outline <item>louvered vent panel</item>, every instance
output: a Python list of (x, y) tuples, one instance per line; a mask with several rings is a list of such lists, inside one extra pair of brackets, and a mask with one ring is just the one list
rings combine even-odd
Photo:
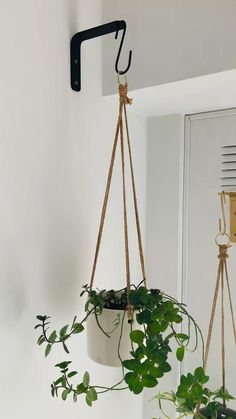
[(222, 146), (222, 152), (221, 173), (221, 189), (227, 191), (236, 191), (236, 144), (231, 144), (233, 145), (228, 145)]

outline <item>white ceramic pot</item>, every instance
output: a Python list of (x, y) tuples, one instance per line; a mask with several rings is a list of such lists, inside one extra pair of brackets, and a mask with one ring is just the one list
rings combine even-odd
[[(114, 329), (116, 320), (119, 318), (119, 326), (111, 333), (110, 338), (104, 335), (104, 334), (98, 326), (94, 315), (89, 316), (86, 322), (87, 324), (87, 349), (89, 357), (94, 361), (100, 364), (113, 367), (121, 367), (121, 363), (118, 354), (119, 341), (121, 333), (122, 321), (124, 314), (124, 310), (103, 309), (102, 314), (98, 316), (99, 323), (105, 332), (109, 333)], [(128, 321), (128, 316), (126, 311), (123, 323), (123, 331), (120, 344), (120, 355), (122, 360), (129, 359), (131, 358), (130, 351), (132, 350), (130, 338), (129, 336), (131, 331), (131, 325)], [(140, 329), (140, 325), (133, 319), (132, 325), (132, 329)]]

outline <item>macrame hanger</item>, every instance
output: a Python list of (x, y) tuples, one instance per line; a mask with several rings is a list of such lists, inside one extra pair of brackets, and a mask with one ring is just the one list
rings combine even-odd
[[(125, 85), (121, 84), (118, 75), (119, 91), (119, 110), (117, 123), (111, 157), (107, 180), (101, 215), (99, 228), (91, 276), (90, 283), (90, 289), (92, 289), (97, 265), (106, 215), (107, 207), (112, 179), (115, 159), (117, 150), (118, 139), (120, 138), (121, 161), (122, 177), (123, 216), (124, 222), (125, 263), (126, 269), (126, 278), (128, 309), (128, 316), (130, 320), (132, 317), (132, 308), (129, 299), (130, 291), (131, 287), (130, 272), (129, 237), (128, 232), (127, 200), (126, 185), (125, 160), (124, 127), (124, 124), (126, 135), (129, 159), (128, 160), (130, 168), (133, 200), (137, 234), (139, 253), (143, 282), (146, 288), (146, 279), (144, 259), (142, 240), (138, 207), (133, 163), (130, 138), (128, 124), (128, 120), (126, 106), (132, 104), (132, 99), (128, 98), (128, 86), (126, 76), (125, 79)], [(123, 119), (123, 114), (124, 116), (124, 122)]]
[(136, 190), (135, 179), (133, 164), (132, 154), (128, 123), (126, 104), (124, 105), (125, 121), (126, 132), (127, 138), (128, 150), (130, 167), (131, 175), (132, 187), (133, 201), (134, 205), (135, 213), (136, 226), (138, 243), (139, 249), (139, 253), (141, 266), (143, 282), (144, 286), (147, 287), (146, 279), (145, 266), (143, 249), (140, 223), (138, 207)]
[[(212, 306), (208, 331), (206, 347), (204, 357), (204, 368), (206, 371), (210, 348), (215, 318), (217, 303), (219, 294), (221, 290), (221, 359), (222, 381), (222, 389), (225, 390), (226, 383), (225, 342), (225, 286), (226, 286), (228, 294), (232, 324), (234, 339), (236, 346), (236, 326), (234, 313), (229, 279), (228, 274), (227, 262), (228, 254), (228, 249), (231, 245), (230, 242), (230, 238), (227, 232), (227, 227), (225, 211), (226, 198), (226, 194), (223, 190), (220, 194), (221, 207), (223, 226), (220, 218), (219, 223), (219, 232), (216, 237), (215, 241), (219, 249), (219, 253), (218, 255), (219, 261), (216, 281)], [(224, 399), (223, 401), (224, 408), (226, 404)], [(225, 243), (221, 242), (225, 239)]]

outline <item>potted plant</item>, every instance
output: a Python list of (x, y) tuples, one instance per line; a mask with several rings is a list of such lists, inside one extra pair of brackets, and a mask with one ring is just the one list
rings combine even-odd
[[(60, 395), (64, 401), (71, 394), (75, 402), (80, 394), (85, 395), (86, 401), (89, 406), (97, 399), (98, 395), (110, 391), (129, 390), (135, 394), (141, 393), (144, 388), (155, 387), (161, 378), (171, 370), (169, 355), (171, 351), (176, 350), (176, 356), (179, 361), (183, 360), (185, 352), (189, 347), (192, 329), (196, 337), (197, 343), (199, 333), (202, 339), (201, 332), (195, 321), (188, 313), (185, 306), (173, 298), (158, 289), (147, 289), (143, 250), (134, 173), (126, 107), (133, 102), (128, 96), (128, 87), (127, 82), (123, 85), (119, 83), (119, 111), (101, 214), (90, 283), (83, 288), (81, 296), (86, 295), (85, 312), (84, 318), (78, 322), (75, 316), (71, 326), (66, 325), (61, 328), (59, 332), (55, 330), (49, 331), (50, 316), (37, 316), (39, 322), (35, 327), (41, 331), (38, 341), (38, 345), (45, 345), (45, 355), (48, 356), (54, 346), (60, 343), (68, 354), (68, 342), (71, 337), (82, 332), (86, 322), (87, 330), (88, 353), (92, 359), (104, 365), (121, 366), (121, 379), (112, 386), (101, 386), (90, 382), (90, 374), (86, 371), (80, 381), (75, 384), (76, 370), (71, 369), (71, 361), (63, 361), (56, 365), (60, 372), (59, 376), (51, 385), (52, 396)], [(126, 287), (120, 290), (101, 290), (93, 288), (94, 280), (104, 226), (109, 195), (118, 143), (120, 139), (123, 210), (124, 238), (126, 277)], [(137, 238), (142, 276), (142, 281), (138, 286), (132, 285), (130, 281), (131, 275), (130, 270), (128, 224), (125, 167), (125, 151), (128, 151), (128, 164), (130, 169), (132, 193), (137, 234)], [(179, 326), (185, 318), (189, 326), (187, 334), (179, 333)], [(126, 133), (126, 148), (124, 142), (124, 133)]]
[(163, 401), (174, 404), (176, 410), (179, 414), (178, 419), (190, 416), (196, 419), (229, 419), (236, 418), (236, 412), (226, 407), (225, 402), (234, 399), (234, 398), (226, 389), (220, 388), (213, 391), (204, 385), (210, 380), (201, 366), (195, 369), (194, 373), (190, 373), (181, 376), (180, 383), (176, 392), (170, 392), (160, 393), (154, 398), (158, 400), (160, 410), (166, 418), (170, 418), (163, 407)]
[[(54, 346), (61, 343), (66, 353), (69, 353), (68, 340), (76, 334), (83, 332), (85, 323), (87, 323), (88, 345), (88, 350), (91, 357), (103, 363), (108, 363), (100, 351), (105, 345), (113, 351), (113, 356), (121, 368), (121, 380), (110, 387), (91, 384), (89, 372), (85, 372), (80, 382), (75, 385), (71, 380), (78, 372), (71, 369), (71, 361), (63, 361), (55, 366), (60, 369), (60, 376), (51, 384), (51, 392), (54, 397), (60, 395), (64, 401), (70, 393), (75, 401), (80, 394), (85, 394), (87, 404), (91, 406), (92, 402), (96, 400), (99, 394), (109, 391), (122, 390), (128, 389), (135, 394), (141, 393), (143, 389), (157, 386), (161, 378), (171, 370), (171, 366), (168, 361), (170, 353), (177, 342), (176, 356), (179, 361), (183, 360), (184, 355), (190, 344), (190, 333), (191, 327), (189, 327), (189, 334), (178, 333), (178, 327), (185, 317), (189, 323), (193, 325), (194, 333), (201, 336), (201, 332), (195, 321), (188, 313), (185, 306), (170, 296), (157, 289), (148, 289), (141, 284), (137, 286), (132, 286), (128, 295), (126, 288), (118, 291), (92, 290), (85, 284), (81, 296), (87, 293), (87, 300), (85, 306), (85, 316), (79, 323), (75, 317), (70, 327), (66, 325), (61, 328), (59, 332), (55, 330), (49, 331), (50, 318), (46, 316), (37, 316), (39, 323), (34, 327), (41, 331), (38, 341), (38, 345), (45, 345), (45, 356), (48, 356)], [(127, 310), (128, 300), (132, 307), (132, 319), (128, 319)], [(92, 340), (91, 332), (96, 335), (96, 345), (91, 348)]]

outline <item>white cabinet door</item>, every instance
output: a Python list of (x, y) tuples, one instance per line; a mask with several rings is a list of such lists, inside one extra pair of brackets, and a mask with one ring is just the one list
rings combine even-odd
[[(183, 299), (187, 304), (191, 312), (198, 322), (206, 339), (206, 337), (216, 277), (218, 261), (218, 249), (215, 243), (215, 237), (219, 228), (218, 221), (220, 214), (220, 203), (218, 193), (221, 189), (222, 146), (236, 144), (236, 109), (231, 110), (194, 115), (186, 117), (186, 138), (184, 202), (183, 220), (184, 224), (183, 279)], [(226, 386), (231, 393), (236, 397), (236, 351), (231, 322), (228, 300), (226, 300)], [(220, 324), (220, 300), (219, 300), (216, 314), (216, 318), (208, 364), (208, 372), (212, 378), (211, 385), (213, 389), (221, 386)], [(234, 307), (236, 312), (236, 243), (229, 250), (230, 256), (228, 260), (229, 274), (232, 290)], [(200, 352), (193, 354), (188, 354), (185, 361), (183, 371), (190, 371), (200, 364)], [(236, 408), (236, 403), (230, 404)], [(235, 186), (232, 190), (236, 190)]]

